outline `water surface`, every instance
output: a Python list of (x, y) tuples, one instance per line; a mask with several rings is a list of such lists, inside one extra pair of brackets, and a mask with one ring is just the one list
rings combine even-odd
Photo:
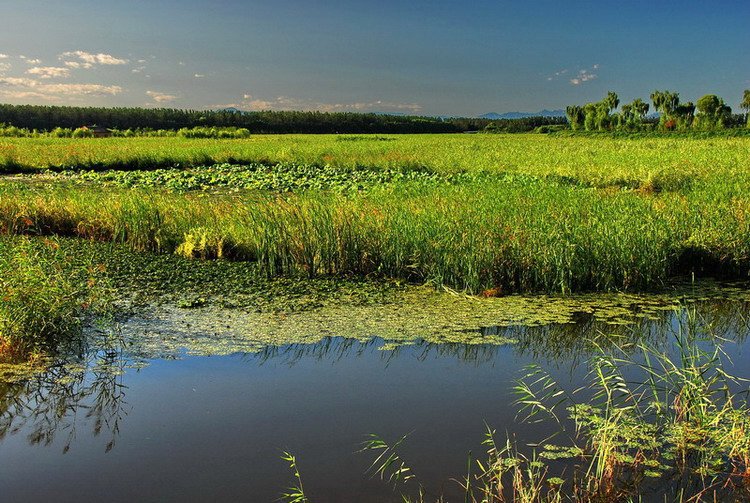
[[(292, 473), (279, 458), (284, 449), (296, 455), (308, 495), (314, 502), (400, 501), (389, 485), (365, 473), (374, 456), (356, 452), (370, 432), (392, 442), (409, 432), (401, 453), (427, 488), (463, 500), (457, 484), (450, 479), (464, 476), (468, 454), (484, 460), (483, 438), (488, 426), (503, 442), (507, 434), (522, 444), (537, 442), (555, 431), (555, 424), (519, 424), (512, 387), (527, 365), (539, 364), (564, 386), (577, 387), (585, 380), (592, 337), (604, 344), (639, 339), (666, 346), (686, 313), (673, 311), (675, 301), (619, 301), (615, 316), (612, 297), (602, 303), (612, 316), (597, 314), (596, 308), (564, 310), (566, 319), (515, 325), (507, 312), (497, 312), (498, 325), (482, 323), (492, 315), (464, 318), (454, 326), (445, 319), (428, 321), (414, 303), (333, 314), (324, 312), (277, 319), (275, 327), (249, 343), (240, 327), (269, 327), (267, 318), (250, 324), (251, 314), (160, 308), (121, 323), (116, 338), (91, 335), (91, 344), (76, 357), (68, 357), (47, 372), (25, 381), (2, 385), (0, 457), (3, 501), (274, 501), (292, 481)], [(743, 344), (747, 329), (746, 290), (736, 288), (729, 294), (678, 299), (732, 341), (726, 344), (736, 372), (750, 376), (750, 363)], [(487, 305), (462, 305), (460, 313), (481, 311)], [(553, 305), (560, 301), (540, 297), (537, 301)], [(299, 342), (291, 342), (287, 332), (296, 334)], [(352, 319), (352, 325), (340, 325), (340, 319)], [(433, 332), (419, 335), (419, 325)], [(411, 320), (400, 325), (393, 318)], [(328, 326), (321, 320), (338, 319)]]

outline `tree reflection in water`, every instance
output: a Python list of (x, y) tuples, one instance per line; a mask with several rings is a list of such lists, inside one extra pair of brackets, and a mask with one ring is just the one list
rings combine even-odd
[(17, 383), (0, 382), (0, 441), (7, 436), (28, 431), (27, 438), (31, 445), (50, 445), (57, 440), (62, 442), (64, 454), (69, 451), (77, 436), (79, 428), (87, 428), (87, 434), (106, 437), (105, 453), (114, 448), (127, 407), (125, 397), (127, 388), (123, 383), (125, 360), (121, 354), (109, 352), (96, 355), (88, 365), (74, 366), (62, 362), (29, 379)]
[[(481, 344), (435, 343), (419, 340), (395, 343), (377, 338), (366, 340), (347, 338), (346, 334), (325, 338), (314, 344), (300, 343), (266, 347), (257, 353), (239, 354), (242, 359), (253, 365), (278, 364), (292, 366), (306, 358), (334, 362), (378, 351), (386, 367), (395, 359), (408, 358), (418, 361), (449, 357), (473, 366), (508, 364), (502, 353), (533, 359), (547, 365), (571, 370), (586, 364), (595, 351), (590, 341), (595, 340), (599, 348), (606, 346), (608, 341), (621, 347), (624, 339), (630, 342), (647, 342), (656, 346), (667, 341), (669, 330), (681, 322), (675, 311), (666, 311), (659, 317), (637, 317), (638, 307), (633, 305), (634, 321), (631, 325), (609, 325), (584, 312), (576, 316), (573, 323), (538, 326), (478, 327), (472, 334), (471, 340), (476, 340), (476, 333), (491, 336), (500, 336), (517, 341), (509, 345)], [(25, 433), (31, 445), (51, 445), (57, 441), (62, 442), (64, 454), (71, 448), (81, 427), (86, 429), (85, 435), (106, 437), (105, 452), (113, 450), (128, 408), (123, 374), (144, 361), (160, 358), (127, 341), (109, 338), (103, 347), (74, 350), (73, 360), (84, 363), (70, 364), (71, 358), (63, 358), (44, 373), (18, 382), (0, 382), (0, 441), (10, 435)], [(750, 333), (747, 302), (719, 301), (694, 302), (698, 313), (718, 336), (740, 342)]]

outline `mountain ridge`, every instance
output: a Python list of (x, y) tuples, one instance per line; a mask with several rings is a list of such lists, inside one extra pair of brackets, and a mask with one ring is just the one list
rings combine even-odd
[(508, 112), (500, 114), (493, 112), (479, 115), (478, 118), (494, 120), (505, 119), (516, 119), (530, 117), (537, 117), (541, 116), (548, 117), (563, 117), (566, 115), (564, 110), (550, 110), (544, 109), (536, 113), (518, 112)]

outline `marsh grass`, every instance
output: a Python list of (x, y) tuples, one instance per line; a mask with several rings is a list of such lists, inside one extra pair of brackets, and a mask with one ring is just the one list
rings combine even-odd
[(256, 261), (269, 278), (281, 275), (374, 275), (440, 285), (473, 293), (527, 291), (564, 292), (586, 290), (640, 289), (654, 287), (678, 273), (721, 273), (741, 278), (750, 268), (750, 206), (741, 192), (743, 184), (655, 196), (629, 191), (608, 192), (538, 180), (505, 180), (433, 186), (398, 184), (351, 195), (316, 190), (284, 195), (262, 192), (217, 195), (172, 193), (150, 189), (35, 186), (7, 184), (0, 186), (0, 234), (61, 235), (124, 243), (136, 250), (180, 254), (190, 257)]
[(711, 327), (698, 317), (693, 310), (685, 310), (678, 315), (680, 322), (673, 332), (672, 348), (664, 348), (641, 342), (616, 346), (614, 350), (600, 349), (600, 354), (591, 360), (588, 385), (567, 395), (535, 367), (522, 381), (532, 379), (516, 387), (520, 397), (519, 402), (535, 416), (539, 414), (550, 417), (564, 428), (561, 410), (565, 409), (576, 428), (572, 445), (562, 446), (546, 443), (540, 456), (549, 459), (569, 458), (576, 460), (579, 471), (569, 487), (581, 498), (590, 500), (636, 498), (646, 486), (660, 485), (678, 501), (702, 501), (706, 498), (741, 499), (748, 497), (747, 489), (750, 408), (743, 389), (747, 389), (747, 381), (732, 376), (727, 369), (731, 363)]
[(74, 337), (80, 333), (82, 321), (87, 316), (103, 308), (107, 300), (107, 290), (99, 277), (101, 272), (95, 264), (83, 265), (71, 265), (71, 258), (63, 253), (55, 240), (33, 241), (23, 238), (1, 238), (0, 246), (0, 354), (7, 361), (15, 361), (55, 350), (60, 341)]
[(439, 174), (480, 172), (562, 176), (596, 187), (625, 186), (636, 189), (657, 172), (677, 172), (697, 180), (707, 180), (717, 176), (724, 177), (746, 172), (750, 155), (750, 143), (744, 138), (719, 138), (697, 139), (676, 137), (664, 138), (622, 139), (601, 136), (591, 137), (556, 138), (544, 135), (388, 135), (389, 141), (341, 141), (338, 135), (266, 135), (247, 140), (219, 140), (167, 138), (107, 138), (93, 142), (70, 139), (35, 138), (4, 139), (0, 151), (0, 170), (10, 173), (22, 170), (66, 169), (125, 170), (205, 166), (224, 163), (276, 165), (286, 163), (323, 169), (327, 167), (348, 170), (389, 170), (406, 172), (420, 169)]
[(143, 138), (84, 143), (51, 139), (17, 139), (3, 146), (4, 155), (18, 163), (35, 162), (38, 167), (118, 167), (127, 160), (150, 159), (143, 167), (161, 166), (159, 157), (186, 156), (185, 166), (237, 157), (257, 163), (246, 167), (227, 165), (190, 169), (78, 174), (61, 182), (55, 178), (35, 183), (0, 183), (0, 233), (73, 236), (124, 243), (136, 250), (257, 262), (268, 278), (283, 275), (372, 275), (438, 285), (487, 296), (519, 291), (561, 292), (653, 289), (677, 274), (716, 275), (744, 279), (750, 271), (750, 143), (741, 138), (684, 139), (549, 138), (539, 135), (471, 137), (452, 135), (389, 136), (390, 141), (343, 141), (335, 136), (290, 135), (231, 141)]
[(294, 480), (293, 485), (286, 489), (278, 500), (287, 503), (307, 503), (309, 502), (303, 486), (302, 479), (298, 466), (296, 457), (288, 452), (284, 451), (281, 457), (281, 459), (288, 463), (294, 475)]

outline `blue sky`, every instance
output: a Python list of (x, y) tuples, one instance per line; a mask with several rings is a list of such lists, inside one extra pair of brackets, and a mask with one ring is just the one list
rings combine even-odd
[(163, 106), (198, 109), (231, 106), (248, 110), (273, 109), (380, 112), (473, 116), (488, 112), (535, 111), (598, 100), (610, 90), (617, 92), (623, 101), (647, 97), (655, 88), (679, 91), (683, 100), (694, 100), (707, 93), (718, 94), (736, 109), (744, 90), (750, 87), (750, 2), (622, 1), (404, 1), (192, 0), (66, 1), (36, 0), (0, 1), (0, 102), (17, 103), (121, 106)]

